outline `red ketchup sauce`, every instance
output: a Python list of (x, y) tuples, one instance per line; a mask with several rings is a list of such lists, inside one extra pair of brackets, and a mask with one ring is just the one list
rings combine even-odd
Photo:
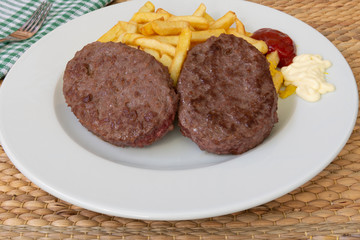
[(268, 46), (269, 52), (278, 51), (279, 56), (280, 60), (278, 67), (289, 66), (287, 65), (291, 64), (293, 59), (296, 55), (296, 48), (294, 43), (292, 39), (286, 34), (280, 31), (274, 29), (268, 28), (263, 28), (254, 32), (252, 36), (251, 37), (258, 40), (263, 40)]

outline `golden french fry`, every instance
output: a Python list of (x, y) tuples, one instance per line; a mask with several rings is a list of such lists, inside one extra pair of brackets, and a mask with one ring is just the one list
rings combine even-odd
[(137, 23), (132, 21), (128, 21), (130, 22), (122, 22), (121, 25), (122, 23), (122, 28), (123, 28), (125, 32), (130, 33), (136, 33), (138, 28)]
[(177, 46), (179, 40), (179, 36), (178, 35), (164, 36), (157, 35), (153, 35), (148, 37), (159, 41), (162, 42), (175, 46)]
[(117, 38), (112, 41), (115, 42), (120, 42), (124, 43), (123, 40), (124, 36), (128, 33), (124, 32), (122, 32)]
[(253, 34), (249, 32), (245, 32), (245, 35), (249, 37), (253, 36), (251, 35)]
[(172, 16), (167, 19), (169, 21), (182, 21), (189, 22), (190, 25), (194, 28), (200, 30), (208, 29), (209, 25), (208, 21), (204, 17), (189, 15), (185, 16)]
[(143, 48), (150, 48), (158, 51), (162, 54), (167, 54), (171, 56), (174, 56), (175, 54), (176, 48), (173, 46), (169, 44), (158, 41), (154, 39), (148, 38), (142, 37), (144, 38), (136, 38), (133, 45), (135, 45), (139, 46)]
[(273, 51), (275, 52), (268, 53), (266, 56), (267, 59), (271, 65), (275, 68), (276, 68), (280, 60), (280, 58), (277, 51)]
[(190, 47), (192, 33), (189, 28), (187, 28), (182, 30), (181, 34), (179, 36), (179, 41), (177, 46), (176, 49), (175, 55), (171, 64), (169, 68), (171, 78), (173, 79), (175, 86), (177, 83), (177, 81), (180, 74), (181, 69), (187, 55), (187, 53)]
[(279, 70), (273, 69), (274, 70), (270, 71), (274, 85), (275, 88), (277, 93), (279, 93), (279, 92), (284, 80), (283, 74)]
[(126, 45), (132, 48), (139, 49), (139, 47), (138, 46), (130, 45)]
[(263, 41), (262, 40), (258, 40), (248, 37), (244, 35), (240, 36), (245, 40), (247, 41), (259, 50), (261, 53), (266, 54), (268, 52), (268, 48), (267, 44)]
[(131, 20), (138, 23), (147, 23), (156, 20), (160, 19), (164, 19), (164, 20), (168, 19), (171, 15), (167, 13), (146, 12), (145, 12), (138, 12), (134, 14)]
[(138, 11), (139, 12), (153, 12), (155, 11), (155, 7), (154, 4), (149, 1), (145, 3)]
[(206, 12), (205, 12), (203, 16), (206, 20), (207, 18), (207, 20), (210, 26), (214, 21), (215, 23), (215, 19), (212, 17)]
[(197, 8), (193, 14), (193, 16), (198, 16), (203, 17), (206, 11), (206, 6), (202, 3), (201, 3), (198, 8)]
[(279, 92), (284, 80), (283, 73), (282, 75), (281, 71), (277, 70), (277, 66), (280, 60), (277, 50), (273, 52), (269, 53), (266, 56), (266, 57), (269, 63), (269, 68), (272, 78), (276, 91), (277, 92)]
[(283, 99), (288, 97), (295, 93), (296, 91), (296, 86), (289, 84), (291, 85), (285, 86), (287, 87), (283, 90), (280, 90), (279, 93), (279, 97)]
[(107, 42), (112, 41), (118, 37), (118, 35), (120, 35), (122, 31), (122, 24), (120, 20), (118, 23), (114, 25), (111, 29), (101, 36), (97, 41), (102, 42)]
[(210, 29), (216, 29), (221, 28), (226, 29), (230, 28), (230, 26), (234, 23), (236, 18), (236, 14), (234, 12), (230, 11), (225, 14), (225, 15), (218, 19), (209, 26)]
[(206, 41), (209, 37), (214, 36), (218, 37), (220, 34), (225, 33), (226, 33), (225, 29), (211, 29), (209, 30), (197, 31), (193, 31), (192, 34), (191, 41), (194, 42), (202, 42)]
[(136, 33), (126, 33), (122, 34), (119, 38), (118, 41), (129, 45), (135, 45), (135, 41), (136, 39), (145, 37), (144, 35)]
[(192, 31), (196, 31), (196, 30), (193, 26), (189, 25), (190, 30)]
[(151, 35), (155, 34), (155, 33), (152, 26), (152, 22), (149, 22), (144, 24), (140, 27), (139, 28), (139, 32), (144, 35)]
[(235, 30), (237, 29), (229, 28), (227, 32), (228, 34), (232, 34), (238, 37), (242, 38), (251, 44), (258, 49), (261, 53), (266, 54), (268, 52), (268, 48), (267, 44), (263, 41), (261, 40), (257, 40), (242, 34), (239, 33)]
[(115, 25), (107, 32), (98, 39), (98, 41), (103, 42), (115, 41), (116, 42), (120, 35), (126, 32), (131, 32), (135, 33), (137, 30), (137, 23), (133, 22), (128, 22), (120, 21)]
[(146, 24), (148, 23), (143, 24), (141, 23), (137, 23), (137, 33), (141, 33), (140, 29)]
[(156, 50), (149, 48), (144, 48), (140, 49), (148, 53), (153, 56), (153, 57), (159, 61), (160, 59), (160, 53)]
[(236, 30), (241, 34), (245, 35), (246, 33), (245, 28), (242, 22), (237, 18), (235, 20), (236, 26)]
[(187, 28), (189, 27), (189, 23), (184, 21), (166, 21), (156, 20), (151, 22), (152, 27), (153, 31), (159, 35), (177, 35), (181, 33), (182, 29)]
[(121, 42), (123, 37), (125, 33), (135, 33), (137, 32), (138, 24), (135, 22), (129, 21), (131, 22), (120, 22), (121, 27), (122, 29), (117, 33), (115, 38), (111, 41), (117, 42)]
[(165, 10), (161, 8), (158, 8), (156, 11), (156, 13), (160, 13), (170, 15), (168, 16), (172, 16), (172, 14)]
[(164, 54), (160, 57), (159, 62), (160, 62), (165, 66), (169, 68), (173, 60), (169, 55), (165, 54)]

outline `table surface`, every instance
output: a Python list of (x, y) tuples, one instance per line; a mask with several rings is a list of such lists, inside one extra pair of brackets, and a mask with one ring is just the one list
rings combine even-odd
[[(284, 196), (262, 205), (243, 211), (218, 217), (195, 220), (181, 221), (148, 221), (115, 217), (90, 211), (60, 200), (44, 191), (31, 182), (18, 171), (11, 162), (0, 146), (0, 239), (36, 239), (40, 238), (51, 239), (193, 239), (251, 239), (255, 238), (276, 239), (354, 239), (360, 235), (360, 146), (359, 117), (352, 134), (344, 148), (328, 167), (307, 183)], [(280, 10), (301, 20), (315, 28), (331, 41), (341, 52), (348, 62), (354, 74), (358, 85), (360, 77), (360, 0), (252, 0), (251, 1)]]

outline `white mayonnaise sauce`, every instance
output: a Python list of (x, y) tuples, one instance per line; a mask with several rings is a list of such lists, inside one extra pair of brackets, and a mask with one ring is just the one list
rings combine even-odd
[(284, 82), (285, 86), (292, 84), (297, 87), (296, 90), (296, 94), (301, 97), (305, 100), (310, 102), (314, 102), (319, 100), (322, 94), (334, 91), (335, 87), (333, 84), (327, 83), (325, 77), (326, 73), (326, 69), (332, 65), (330, 61), (321, 59), (323, 58), (319, 55), (304, 54), (296, 56), (293, 60), (293, 63), (286, 67), (282, 67), (281, 71), (284, 77)]

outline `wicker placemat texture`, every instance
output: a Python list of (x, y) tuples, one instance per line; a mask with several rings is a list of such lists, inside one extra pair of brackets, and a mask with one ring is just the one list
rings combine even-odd
[[(292, 192), (270, 202), (248, 210), (218, 217), (204, 219), (184, 221), (147, 221), (115, 217), (101, 214), (81, 208), (60, 200), (40, 189), (21, 174), (13, 165), (0, 146), (0, 239), (142, 239), (146, 240), (223, 239), (336, 239), (340, 236), (344, 239), (350, 239), (349, 235), (360, 236), (360, 125), (358, 117), (355, 128), (348, 142), (342, 151), (327, 168), (310, 181)], [(342, 53), (349, 63), (354, 73), (357, 83), (360, 83), (360, 0), (355, 0), (252, 0), (254, 2), (275, 8), (296, 17), (312, 26), (328, 38)]]

